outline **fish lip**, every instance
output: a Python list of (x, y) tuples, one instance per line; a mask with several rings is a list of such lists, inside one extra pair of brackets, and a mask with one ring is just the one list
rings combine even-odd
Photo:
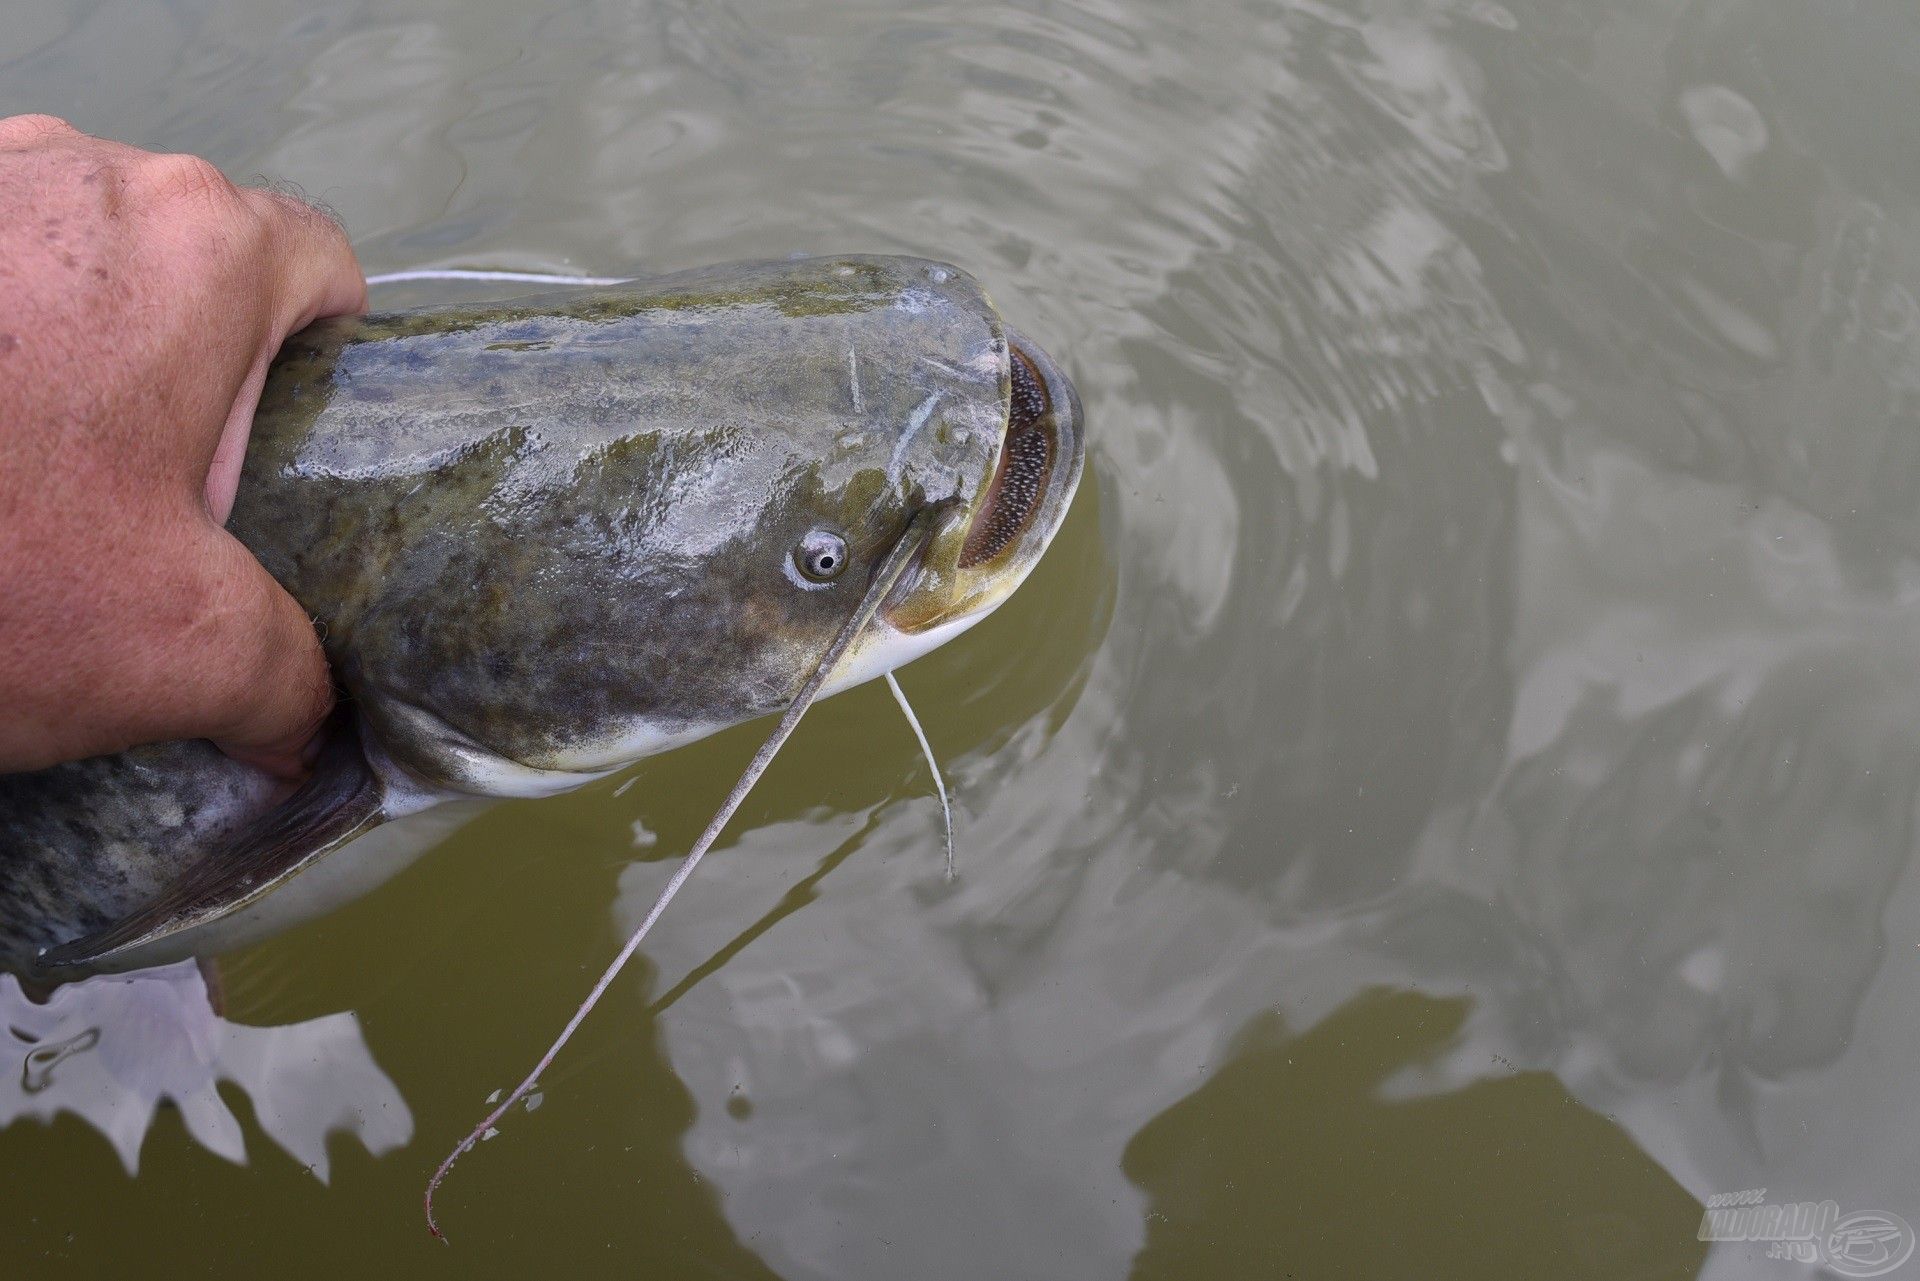
[[(930, 636), (943, 627), (967, 628), (999, 606), (1029, 575), (1064, 522), (1085, 466), (1082, 405), (1070, 381), (1046, 352), (1009, 327), (1002, 333), (1009, 385), (1001, 443), (991, 470), (979, 483), (978, 494), (944, 520), (918, 570), (903, 577), (877, 617), (896, 636)], [(1021, 455), (1027, 467), (1020, 509), (1011, 513), (1012, 527), (994, 525), (1007, 491), (997, 484), (1020, 443), (1012, 438), (1022, 423), (1014, 402), (1013, 371), (1022, 360), (1044, 399), (1044, 412), (1024, 425), (1047, 445), (1045, 472), (1034, 475), (1031, 452)], [(1023, 442), (1029, 451), (1036, 441)]]
[[(987, 486), (973, 512), (958, 561), (958, 569), (985, 569), (1013, 558), (1037, 536), (1042, 547), (1051, 538), (1078, 483), (1084, 460), (1081, 404), (1073, 384), (1043, 349), (1009, 326), (1004, 331), (1012, 386), (1006, 426)], [(1003, 485), (1017, 454), (1032, 450), (1024, 461), (1030, 466), (1042, 445), (1045, 451), (1044, 471), (1036, 483), (1012, 486)], [(1031, 419), (1021, 418), (1021, 381), (1036, 386), (1043, 403)]]

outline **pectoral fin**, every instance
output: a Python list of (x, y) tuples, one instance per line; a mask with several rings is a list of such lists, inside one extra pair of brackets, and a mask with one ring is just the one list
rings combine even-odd
[(286, 800), (204, 854), (154, 900), (112, 924), (44, 951), (38, 961), (46, 969), (96, 966), (132, 950), (229, 915), (258, 900), (326, 855), (383, 822), (384, 785), (367, 763), (356, 727), (349, 722), (334, 732), (316, 763), (314, 775)]

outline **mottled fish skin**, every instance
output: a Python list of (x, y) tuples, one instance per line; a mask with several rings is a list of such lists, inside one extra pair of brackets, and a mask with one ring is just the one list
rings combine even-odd
[(99, 929), (159, 891), (197, 852), (271, 806), (287, 788), (261, 772), (232, 761), (207, 742), (198, 740), (153, 745), (24, 774), (0, 775), (0, 969), (26, 970), (40, 947)]
[[(904, 528), (914, 500), (977, 496), (997, 454), (1008, 399), (1004, 333), (976, 283), (963, 273), (910, 259), (852, 258), (739, 266), (510, 304), (327, 322), (288, 343), (261, 412), (275, 427), (251, 445), (231, 527), (325, 627), (327, 651), (387, 752), (421, 779), (466, 790), (494, 791), (464, 759), (469, 743), (530, 770), (599, 772), (632, 758), (622, 743), (650, 731), (679, 739), (774, 711), (794, 694), (824, 642), (856, 605), (862, 573)], [(818, 525), (848, 532), (855, 559), (832, 588), (804, 591), (790, 579), (787, 551)], [(903, 453), (896, 448), (917, 412), (926, 420)]]
[[(405, 811), (450, 795), (529, 795), (565, 789), (650, 753), (774, 710), (790, 699), (862, 593), (868, 572), (921, 504), (955, 496), (973, 508), (986, 492), (1009, 418), (1008, 335), (975, 281), (957, 269), (910, 258), (850, 257), (737, 265), (484, 306), (427, 309), (321, 322), (288, 341), (268, 378), (230, 527), (314, 616), (376, 767)], [(202, 743), (172, 743), (0, 780), (0, 968), (28, 969), (38, 949), (93, 931), (142, 904), (207, 847), (277, 804), (282, 787)], [(962, 569), (960, 525), (930, 548), (912, 598), (888, 606), (895, 625), (932, 643), (997, 603), (1037, 559), (1044, 535), (1006, 564)], [(845, 572), (826, 586), (799, 577), (789, 552), (810, 529), (842, 532), (852, 554)], [(1050, 499), (1063, 508), (1080, 473), (1077, 435)], [(857, 653), (849, 664), (868, 676), (901, 657)]]

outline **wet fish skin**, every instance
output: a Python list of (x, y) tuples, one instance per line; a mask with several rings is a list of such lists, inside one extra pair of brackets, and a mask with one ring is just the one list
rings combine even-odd
[[(1010, 338), (994, 308), (965, 272), (917, 259), (860, 257), (745, 264), (483, 306), (426, 309), (322, 322), (288, 341), (268, 378), (230, 527), (317, 619), (375, 785), (351, 790), (377, 807), (334, 829), (349, 837), (455, 797), (550, 794), (785, 704), (859, 599), (868, 572), (921, 504), (954, 497), (970, 517), (983, 506), (1010, 421)], [(174, 743), (0, 779), (0, 968), (31, 969), (40, 950), (123, 922), (290, 806), (284, 787), (202, 743)], [(1077, 484), (1082, 456), (1074, 391), (1037, 349), (1021, 348), (1058, 403), (1054, 465), (1029, 533), (981, 565), (965, 561), (966, 520), (930, 547), (910, 592), (895, 596), (834, 689), (875, 675), (952, 636), (1004, 599), (1040, 556)], [(286, 878), (365, 889), (367, 876), (316, 877), (294, 860), (256, 881), (248, 868), (200, 897), (224, 914)], [(844, 535), (849, 562), (831, 583), (810, 582), (795, 570), (790, 550), (819, 528)], [(190, 954), (209, 931), (194, 925), (183, 944), (139, 963)], [(314, 841), (328, 868), (347, 861)], [(302, 851), (280, 833), (279, 854)]]
[[(289, 343), (260, 411), (269, 428), (251, 445), (231, 527), (325, 627), (327, 652), (387, 751), (417, 777), (467, 790), (493, 791), (462, 765), (467, 743), (535, 771), (597, 771), (631, 757), (616, 744), (639, 733), (675, 738), (756, 717), (783, 705), (853, 604), (854, 592), (797, 590), (784, 554), (815, 526), (851, 532), (857, 558), (868, 562), (904, 528), (914, 497), (976, 496), (992, 465), (1006, 412), (1004, 338), (996, 315), (970, 276), (910, 259), (841, 259), (749, 265), (505, 304), (326, 322)], [(922, 431), (890, 477), (902, 428), (931, 399), (942, 421)]]
[(231, 836), (251, 818), (269, 808), (287, 787), (258, 770), (234, 761), (205, 740), (186, 740), (145, 746), (23, 774), (0, 775), (0, 970), (29, 971), (38, 948), (105, 927), (130, 905), (155, 895), (196, 852)]

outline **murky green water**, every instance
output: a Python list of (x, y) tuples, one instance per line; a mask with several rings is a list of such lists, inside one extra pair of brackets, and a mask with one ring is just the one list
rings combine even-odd
[[(1087, 484), (1048, 562), (998, 616), (903, 674), (955, 785), (962, 877), (945, 884), (929, 780), (885, 691), (867, 687), (818, 708), (622, 984), (544, 1084), (543, 1103), (461, 1164), (443, 1194), (448, 1251), (421, 1230), (417, 1194), (441, 1152), (535, 1059), (722, 794), (761, 731), (731, 733), (571, 797), (497, 807), (367, 900), (223, 963), (227, 1026), (213, 1022), (191, 972), (151, 979), (139, 1011), (58, 1011), (14, 1033), (0, 1142), (0, 1275), (968, 1277), (1751, 1277), (1808, 1275), (1758, 1242), (1701, 1243), (1701, 1202), (1742, 1189), (1920, 1222), (1920, 878), (1913, 865), (1920, 732), (1920, 15), (1907, 0), (1340, 0), (1306, 3), (403, 0), (398, 4), (16, 0), (0, 29), (0, 111), (54, 110), (90, 130), (297, 182), (341, 211), (371, 272), (438, 263), (614, 272), (801, 251), (908, 250), (965, 264), (1079, 382), (1093, 445)], [(115, 1026), (193, 1009), (169, 1108), (116, 1092)]]

